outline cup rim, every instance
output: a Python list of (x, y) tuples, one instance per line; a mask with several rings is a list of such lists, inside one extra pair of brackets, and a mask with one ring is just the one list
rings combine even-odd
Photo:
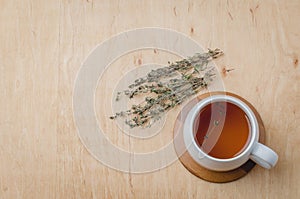
[(232, 103), (240, 108), (244, 111), (248, 118), (250, 125), (250, 140), (247, 145), (240, 154), (231, 158), (221, 159), (223, 158), (217, 158), (210, 155), (203, 151), (198, 145), (195, 140), (194, 135), (193, 129), (192, 129), (190, 134), (192, 137), (191, 141), (193, 142), (189, 144), (193, 144), (196, 148), (198, 152), (201, 152), (201, 154), (210, 159), (215, 161), (222, 162), (228, 162), (236, 160), (246, 155), (251, 152), (251, 149), (254, 144), (258, 139), (259, 130), (258, 125), (257, 119), (256, 119), (255, 115), (249, 106), (238, 98), (226, 95), (222, 95), (218, 94), (219, 95), (214, 95), (207, 97), (203, 99), (195, 105), (195, 110), (197, 111), (192, 112), (192, 116), (190, 122), (189, 120), (189, 125), (190, 127), (194, 128), (194, 126), (195, 120), (199, 112), (207, 105), (216, 102), (228, 102)]

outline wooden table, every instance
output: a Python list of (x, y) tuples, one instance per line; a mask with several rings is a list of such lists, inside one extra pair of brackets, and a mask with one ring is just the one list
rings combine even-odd
[[(0, 198), (162, 198), (298, 198), (300, 194), (300, 126), (300, 94), (299, 90), (300, 72), (300, 25), (300, 4), (299, 0), (257, 1), (146, 1), (102, 1), (88, 0), (66, 1), (11, 0), (0, 2), (0, 126)], [(124, 173), (108, 168), (93, 158), (80, 141), (73, 118), (72, 102), (74, 83), (81, 64), (95, 46), (114, 35), (127, 30), (152, 26), (172, 29), (187, 35), (206, 48), (221, 48), (226, 54), (215, 62), (222, 74), (226, 90), (241, 95), (253, 104), (261, 114), (266, 128), (266, 144), (279, 153), (279, 161), (275, 168), (268, 171), (257, 166), (245, 177), (235, 182), (224, 184), (214, 184), (198, 179), (186, 170), (178, 160), (173, 164), (159, 171), (143, 174)], [(157, 55), (146, 56), (147, 52), (132, 52), (123, 63), (134, 67), (137, 63), (145, 63)], [(128, 147), (128, 139), (117, 140), (116, 136), (110, 138), (122, 147)], [(164, 52), (157, 52), (162, 56), (161, 61), (165, 63)], [(172, 135), (170, 124), (166, 138)], [(229, 73), (223, 72), (232, 68), (236, 69)]]

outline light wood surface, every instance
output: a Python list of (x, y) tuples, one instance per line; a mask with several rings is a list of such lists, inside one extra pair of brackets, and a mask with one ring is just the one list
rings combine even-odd
[[(300, 0), (256, 1), (204, 1), (130, 1), (62, 0), (58, 1), (16, 0), (7, 1), (1, 0), (0, 5), (0, 192), (0, 198), (168, 198), (298, 198), (300, 194), (300, 147), (300, 111), (300, 94), (299, 90), (300, 72), (300, 25)], [(257, 166), (246, 176), (232, 183), (222, 184), (209, 183), (197, 178), (184, 168), (179, 161), (159, 171), (145, 174), (127, 174), (106, 167), (93, 158), (80, 141), (73, 118), (72, 100), (74, 83), (81, 64), (95, 46), (114, 35), (126, 30), (151, 26), (173, 29), (188, 35), (206, 48), (221, 48), (226, 55), (216, 61), (219, 70), (235, 68), (231, 73), (221, 73), (226, 90), (240, 95), (253, 104), (260, 113), (266, 127), (266, 144), (279, 153), (279, 161), (275, 168), (268, 171)], [(149, 56), (151, 52), (134, 52), (127, 55), (121, 63), (128, 64), (129, 68), (140, 62), (144, 63), (157, 59), (164, 63), (173, 57), (159, 51)], [(118, 139), (116, 131), (110, 131), (109, 138), (121, 147), (134, 149), (129, 142), (134, 146), (137, 151), (149, 150), (154, 145), (139, 143), (130, 139)], [(169, 123), (163, 141), (157, 143), (154, 147), (163, 146), (165, 140), (172, 138), (171, 123)], [(96, 104), (97, 114), (101, 113), (102, 105)], [(169, 114), (168, 121), (176, 118), (176, 114)], [(97, 88), (96, 99), (100, 95)]]

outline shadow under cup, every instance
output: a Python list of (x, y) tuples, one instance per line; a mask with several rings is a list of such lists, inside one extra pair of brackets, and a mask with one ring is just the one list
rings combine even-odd
[(230, 101), (226, 100), (219, 99), (218, 101), (214, 101), (210, 102), (201, 108), (197, 113), (194, 120), (193, 127), (194, 139), (196, 143), (200, 150), (209, 156), (214, 158), (221, 159), (230, 159), (236, 157), (242, 153), (247, 147), (250, 142), (251, 134), (251, 127), (249, 119), (247, 115), (243, 109), (236, 104)]

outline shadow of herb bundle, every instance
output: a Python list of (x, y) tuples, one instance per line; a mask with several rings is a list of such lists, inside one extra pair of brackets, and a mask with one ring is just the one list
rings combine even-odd
[(132, 105), (129, 110), (119, 112), (109, 118), (114, 119), (118, 117), (126, 117), (125, 122), (128, 125), (132, 128), (137, 127), (151, 127), (151, 125), (161, 118), (162, 114), (171, 109), (183, 103), (188, 98), (198, 93), (202, 89), (206, 88), (213, 80), (215, 73), (214, 68), (207, 65), (212, 60), (224, 54), (220, 49), (213, 50), (209, 49), (207, 53), (196, 53), (194, 56), (171, 63), (167, 66), (150, 71), (146, 76), (135, 80), (133, 84), (129, 85), (128, 89), (117, 93), (116, 102), (123, 96), (133, 98), (136, 96), (145, 96), (144, 101), (136, 105)]

